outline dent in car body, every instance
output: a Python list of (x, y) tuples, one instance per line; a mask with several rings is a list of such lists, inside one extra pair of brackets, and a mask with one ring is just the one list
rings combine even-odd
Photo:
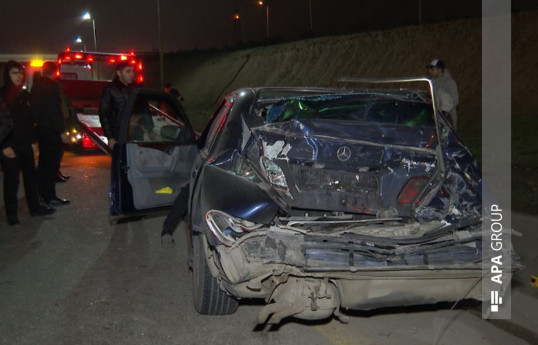
[[(219, 149), (211, 152), (199, 175), (198, 187), (194, 196), (193, 231), (205, 231), (204, 214), (213, 209), (266, 226), (242, 237), (231, 247), (222, 246), (206, 231), (212, 252), (207, 255), (220, 284), (227, 291), (238, 298), (265, 298), (269, 305), (260, 313), (259, 323), (271, 316), (270, 322), (278, 322), (284, 317), (319, 318), (334, 313), (337, 307), (365, 309), (391, 305), (414, 304), (456, 299), (482, 276), (479, 265), (481, 254), (476, 225), (481, 214), (480, 173), (477, 163), (443, 118), (438, 119), (438, 127), (409, 128), (367, 123), (352, 126), (348, 123), (304, 117), (278, 122), (265, 121), (266, 108), (280, 101), (262, 97), (262, 90), (246, 89), (235, 92), (236, 99), (224, 127), (228, 131)], [(424, 177), (428, 181), (412, 204), (400, 205), (397, 200), (405, 183), (415, 177)], [(268, 181), (264, 162), (268, 160), (283, 172), (286, 181), (276, 185)], [(325, 100), (336, 99), (353, 91), (317, 90)], [(354, 226), (358, 215), (379, 223)], [(280, 109), (271, 110), (271, 117), (276, 119), (285, 107), (279, 103)], [(471, 289), (466, 297), (480, 299), (479, 290)], [(382, 97), (391, 97), (390, 92), (381, 92)], [(422, 96), (416, 96), (417, 101), (427, 102)], [(404, 220), (412, 223), (407, 229)], [(409, 97), (398, 93), (394, 97)], [(295, 221), (288, 223), (283, 216)], [(319, 214), (318, 218), (308, 215)]]

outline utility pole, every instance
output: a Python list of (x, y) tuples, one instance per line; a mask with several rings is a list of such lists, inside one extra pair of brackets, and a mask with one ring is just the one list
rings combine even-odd
[(162, 40), (161, 19), (160, 0), (157, 0), (157, 7), (158, 31), (159, 51), (159, 55), (160, 77), (160, 86), (164, 85), (164, 74), (163, 49)]

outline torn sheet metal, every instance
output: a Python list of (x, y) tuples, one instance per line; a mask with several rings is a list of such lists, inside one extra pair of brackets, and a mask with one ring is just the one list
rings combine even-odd
[[(224, 127), (222, 148), (209, 153), (210, 161), (199, 178), (199, 199), (194, 201), (193, 223), (213, 213), (221, 215), (222, 230), (214, 228), (206, 234), (212, 251), (213, 271), (221, 287), (231, 295), (241, 298), (264, 298), (269, 304), (263, 309), (258, 321), (279, 322), (283, 317), (292, 316), (311, 319), (327, 317), (340, 307), (360, 309), (461, 299), (461, 292), (482, 278), (479, 222), (481, 205), (481, 177), (476, 161), (442, 118), (434, 119), (435, 112), (426, 98), (414, 91), (374, 92), (345, 91), (322, 94), (319, 90), (312, 95), (290, 96), (294, 90), (268, 90), (269, 96), (253, 96), (248, 105), (234, 104), (240, 115), (232, 113)], [(213, 235), (217, 230), (230, 236), (225, 244)], [(479, 289), (473, 289), (466, 297), (479, 298)], [(205, 232), (203, 225), (194, 223), (195, 231)], [(257, 225), (253, 232), (240, 225)]]
[[(242, 113), (238, 118), (240, 140), (237, 148), (224, 151), (212, 164), (241, 176), (247, 176), (287, 211), (297, 209), (334, 213), (340, 212), (361, 215), (379, 216), (386, 215), (411, 218), (420, 221), (446, 221), (450, 223), (480, 214), (481, 201), (480, 190), (481, 177), (476, 162), (466, 147), (461, 143), (444, 122), (440, 122), (442, 137), (438, 141), (431, 105), (417, 93), (407, 92), (397, 93), (370, 92), (363, 94), (332, 94), (283, 98), (250, 106), (250, 114)], [(417, 178), (423, 182), (412, 203), (402, 204), (399, 197), (409, 181)], [(442, 142), (442, 148), (438, 149), (438, 142)]]

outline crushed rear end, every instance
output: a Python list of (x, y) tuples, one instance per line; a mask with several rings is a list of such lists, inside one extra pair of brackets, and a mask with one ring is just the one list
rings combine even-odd
[[(366, 310), (383, 307), (425, 304), (468, 298), (482, 300), (480, 283), (482, 279), (481, 210), (481, 177), (476, 161), (454, 133), (444, 118), (438, 117), (431, 102), (421, 92), (372, 92), (368, 91), (292, 97), (280, 99), (260, 94), (250, 111), (256, 116), (242, 118), (242, 130), (237, 149), (220, 156), (207, 168), (213, 182), (232, 204), (208, 204), (205, 219), (209, 243), (206, 247), (206, 256), (213, 275), (225, 291), (236, 298), (263, 298), (267, 303), (256, 322), (276, 323), (288, 316), (311, 320), (340, 315), (340, 309)], [(229, 195), (234, 190), (242, 190), (241, 198)]]
[[(207, 252), (209, 261), (218, 275), (221, 286), (232, 295), (241, 298), (264, 298), (268, 304), (260, 313), (256, 322), (277, 323), (289, 316), (305, 319), (322, 319), (339, 313), (340, 308), (346, 309), (365, 310), (383, 307), (425, 304), (443, 301), (453, 301), (463, 298), (481, 299), (481, 234), (478, 223), (451, 225), (439, 222), (403, 224), (400, 219), (351, 220), (344, 217), (324, 219), (288, 218), (280, 218), (278, 224), (260, 227), (242, 237), (229, 246), (221, 245)], [(210, 213), (209, 223), (220, 221), (215, 213)], [(244, 228), (244, 221), (236, 219), (234, 228)]]

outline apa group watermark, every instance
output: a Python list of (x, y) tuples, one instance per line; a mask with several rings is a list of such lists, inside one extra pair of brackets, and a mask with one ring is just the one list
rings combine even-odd
[(490, 210), (491, 224), (490, 228), (491, 234), (490, 238), (491, 240), (490, 245), (493, 252), (500, 254), (490, 259), (491, 263), (490, 274), (491, 272), (491, 281), (499, 285), (499, 290), (492, 290), (490, 300), (491, 304), (490, 309), (492, 313), (497, 313), (499, 310), (499, 305), (502, 305), (502, 297), (500, 297), (500, 292), (502, 291), (503, 261), (503, 257), (502, 253), (503, 247), (503, 240), (502, 209), (500, 209), (498, 205), (492, 204)]
[(491, 204), (488, 209), (488, 213), (485, 218), (483, 225), (487, 225), (483, 233), (483, 260), (482, 264), (483, 274), (482, 291), (485, 298), (482, 309), (484, 318), (506, 319), (511, 317), (510, 299), (511, 267), (511, 251), (510, 230), (504, 227), (502, 208), (496, 204)]

